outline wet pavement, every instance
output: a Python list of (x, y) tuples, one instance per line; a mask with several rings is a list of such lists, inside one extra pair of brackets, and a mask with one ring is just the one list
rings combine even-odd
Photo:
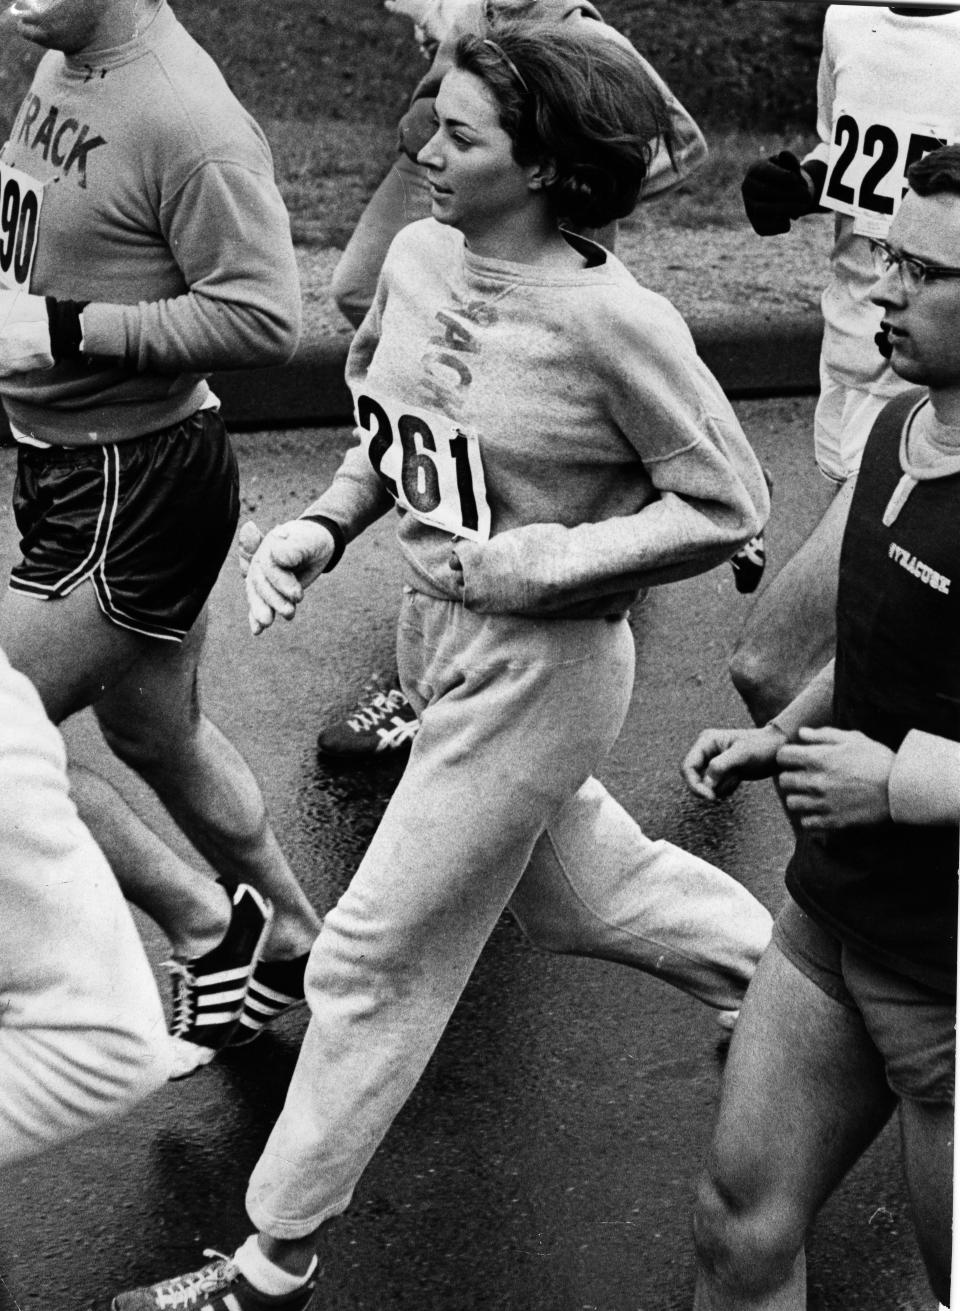
[[(498, 926), (431, 1065), (365, 1175), (349, 1215), (331, 1226), (320, 1311), (687, 1311), (693, 1289), (689, 1209), (716, 1102), (719, 1070), (713, 1014), (688, 998), (627, 968), (548, 955), (530, 947), (506, 919)], [(0, 1184), (0, 1311), (74, 1311), (102, 1293), (199, 1265), (205, 1245), (229, 1250), (250, 1230), (243, 1211), (243, 1186), (281, 1104), (305, 1021), (292, 1015), (261, 1041), (160, 1092), (125, 1120), (63, 1150), (10, 1170)], [(389, 667), (398, 586), (391, 525), (385, 520), (355, 544), (338, 570), (315, 586), (298, 620), (252, 640), (245, 625), (239, 580), (230, 565), (216, 589), (204, 684), (206, 708), (248, 756), (264, 787), (281, 841), (317, 907), (327, 909), (350, 878), (397, 778), (396, 766), (347, 771), (318, 765), (312, 746), (323, 712), (348, 705), (369, 670)], [(744, 719), (726, 676), (726, 654), (747, 607), (727, 568), (653, 594), (635, 616), (639, 662), (630, 720), (600, 776), (647, 830), (689, 847), (740, 877), (773, 910), (780, 901), (790, 834), (767, 784), (750, 785), (722, 808), (706, 808), (685, 793), (676, 764), (700, 726)], [(819, 1217), (809, 1248), (810, 1311), (927, 1311), (931, 1306), (907, 1215), (894, 1129), (889, 1129)], [(776, 483), (768, 548), (777, 567), (810, 526), (817, 476), (810, 467), (810, 399), (741, 403), (741, 418)], [(330, 431), (246, 434), (238, 438), (245, 507), (264, 527), (292, 515), (325, 484), (350, 436)], [(169, 841), (177, 836), (145, 790), (113, 764), (104, 769)], [(0, 451), (0, 548), (9, 556), (16, 541), (8, 499), (14, 459)], [(104, 763), (95, 728), (83, 715), (65, 733), (75, 756)], [(144, 920), (150, 960), (162, 961), (166, 945)]]

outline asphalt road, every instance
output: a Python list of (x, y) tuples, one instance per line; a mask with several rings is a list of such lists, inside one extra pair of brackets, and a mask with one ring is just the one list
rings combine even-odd
[[(330, 1230), (321, 1311), (488, 1311), (686, 1311), (692, 1298), (689, 1208), (718, 1093), (716, 1027), (710, 1013), (680, 993), (625, 968), (550, 956), (531, 948), (506, 920), (496, 930), (435, 1057), (361, 1183), (353, 1209)], [(104, 1292), (197, 1266), (204, 1246), (230, 1250), (250, 1229), (243, 1212), (243, 1186), (281, 1104), (305, 1022), (301, 1014), (283, 1021), (279, 1032), (159, 1093), (124, 1121), (9, 1173), (0, 1184), (0, 1311), (74, 1311)], [(317, 765), (312, 746), (323, 711), (348, 704), (370, 668), (389, 666), (397, 592), (391, 525), (385, 521), (354, 546), (336, 572), (318, 584), (298, 620), (252, 640), (245, 626), (239, 580), (230, 566), (218, 585), (203, 685), (207, 708), (247, 755), (261, 779), (284, 847), (318, 907), (329, 908), (359, 859), (397, 776), (392, 767), (346, 772)], [(726, 569), (655, 593), (635, 616), (639, 661), (633, 711), (601, 777), (648, 831), (680, 842), (736, 874), (773, 910), (780, 902), (790, 835), (767, 784), (754, 784), (721, 808), (706, 808), (685, 794), (676, 764), (700, 726), (744, 718), (726, 678), (726, 655), (747, 607)], [(889, 1129), (821, 1214), (809, 1244), (810, 1311), (927, 1311), (931, 1306), (905, 1206), (895, 1130)], [(238, 440), (246, 508), (265, 526), (290, 516), (323, 486), (350, 437), (343, 429), (242, 435)], [(741, 403), (742, 420), (776, 481), (769, 545), (775, 567), (783, 561), (810, 524), (817, 479), (810, 462), (810, 399)], [(8, 499), (14, 459), (0, 451), (0, 548), (9, 555), (16, 543)], [(106, 770), (168, 839), (170, 824), (136, 782), (112, 764)], [(103, 749), (86, 715), (65, 732), (74, 755), (103, 762)], [(151, 960), (162, 960), (165, 944), (143, 924)]]

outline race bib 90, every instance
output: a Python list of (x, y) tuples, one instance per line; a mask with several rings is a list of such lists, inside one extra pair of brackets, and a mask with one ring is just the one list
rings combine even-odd
[(445, 415), (362, 393), (355, 395), (355, 416), (370, 463), (395, 501), (424, 523), (475, 542), (486, 542), (490, 534), (490, 514), (478, 438)]
[(28, 291), (36, 252), (43, 193), (42, 187), (30, 176), (0, 161), (0, 287)]
[(907, 189), (906, 174), (911, 165), (927, 153), (948, 142), (952, 134), (944, 124), (919, 122), (914, 116), (886, 112), (880, 120), (872, 110), (868, 116), (853, 108), (839, 110), (835, 119), (827, 174), (821, 202), (824, 206), (854, 218), (854, 231), (862, 235), (881, 238), (886, 236), (891, 221)]

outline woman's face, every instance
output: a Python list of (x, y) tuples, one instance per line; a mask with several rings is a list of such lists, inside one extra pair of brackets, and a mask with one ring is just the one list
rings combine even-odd
[(418, 155), (418, 160), (427, 170), (431, 191), (432, 215), (437, 221), (459, 227), (467, 237), (491, 234), (531, 208), (542, 195), (535, 180), (541, 171), (538, 165), (521, 166), (513, 159), (511, 139), (500, 124), (497, 105), (484, 83), (473, 74), (454, 68), (444, 76), (435, 103), (437, 130)]

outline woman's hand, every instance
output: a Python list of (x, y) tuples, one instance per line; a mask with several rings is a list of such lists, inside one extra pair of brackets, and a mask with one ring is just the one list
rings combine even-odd
[(255, 636), (271, 625), (277, 614), (290, 621), (303, 598), (304, 590), (324, 569), (334, 553), (335, 540), (327, 528), (312, 520), (298, 519), (276, 526), (264, 537), (253, 522), (244, 523), (239, 538), (239, 560), (241, 573), (245, 580), (250, 628)]
[(759, 729), (709, 729), (702, 732), (682, 762), (681, 770), (688, 787), (703, 800), (716, 801), (728, 796), (745, 780), (769, 777), (776, 771), (777, 752), (786, 744), (786, 735), (775, 727), (768, 725)]

